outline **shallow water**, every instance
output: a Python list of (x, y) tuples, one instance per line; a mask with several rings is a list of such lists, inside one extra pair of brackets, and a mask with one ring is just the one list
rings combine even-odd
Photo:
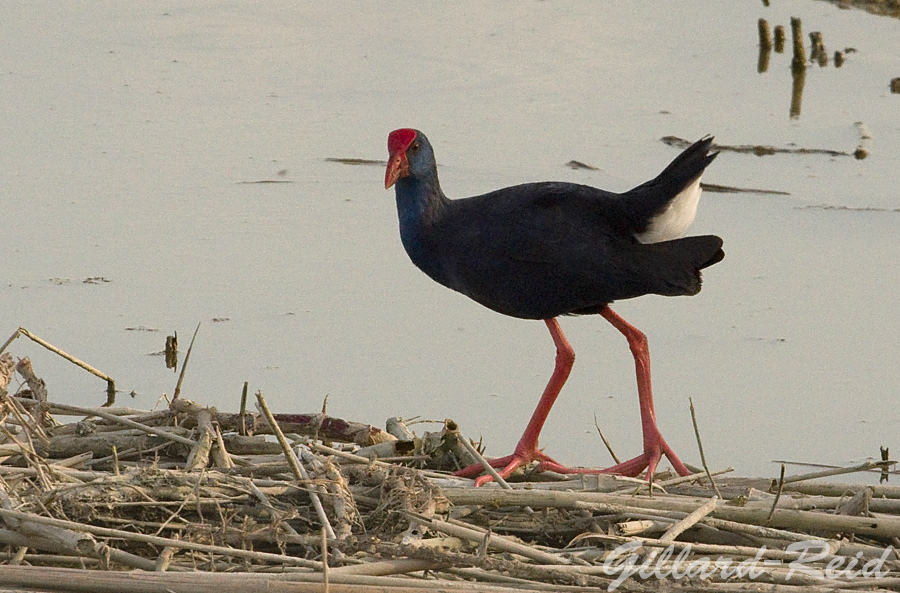
[[(382, 189), (383, 168), (326, 161), (327, 157), (384, 159), (387, 132), (408, 125), (424, 130), (436, 148), (444, 191), (454, 198), (526, 181), (560, 179), (623, 191), (655, 175), (678, 153), (658, 140), (667, 134), (693, 139), (712, 132), (720, 143), (855, 150), (862, 120), (872, 134), (869, 158), (721, 153), (704, 182), (787, 191), (791, 196), (705, 193), (693, 233), (717, 233), (725, 239), (726, 260), (706, 272), (704, 291), (694, 299), (648, 297), (618, 304), (615, 309), (647, 333), (651, 344), (657, 412), (665, 436), (686, 461), (698, 461), (687, 401), (693, 398), (710, 465), (734, 465), (743, 475), (777, 475), (772, 458), (842, 464), (877, 455), (879, 445), (897, 447), (900, 340), (895, 322), (900, 252), (900, 96), (888, 92), (889, 79), (900, 75), (900, 21), (810, 1), (782, 1), (770, 8), (746, 2), (518, 3), (467, 2), (449, 7), (422, 4), (184, 3), (163, 10), (157, 3), (21, 4), (6, 7), (1, 29), (0, 201), (4, 217), (0, 327), (3, 339), (20, 325), (115, 377), (122, 404), (149, 407), (177, 381), (155, 353), (174, 330), (184, 351), (197, 322), (202, 323), (182, 392), (188, 398), (234, 411), (244, 380), (280, 411), (312, 411), (328, 396), (329, 413), (379, 425), (390, 415), (454, 418), (473, 437), (484, 435), (491, 455), (512, 449), (553, 367), (553, 346), (543, 324), (501, 317), (432, 282), (410, 264), (399, 242), (393, 194)], [(593, 416), (622, 457), (639, 453), (640, 435), (632, 362), (625, 341), (601, 318), (572, 318), (561, 322), (578, 355), (574, 371), (543, 432), (542, 445), (563, 463), (607, 465)], [(790, 56), (773, 53), (767, 73), (757, 74), (756, 19), (787, 26), (790, 16), (801, 16), (806, 31), (821, 30), (828, 50), (853, 46), (843, 67), (808, 68), (799, 118), (791, 116)], [(20, 338), (10, 351), (31, 358), (56, 400), (85, 405), (104, 402), (105, 384)], [(573, 159), (598, 167), (597, 171), (568, 169)]]

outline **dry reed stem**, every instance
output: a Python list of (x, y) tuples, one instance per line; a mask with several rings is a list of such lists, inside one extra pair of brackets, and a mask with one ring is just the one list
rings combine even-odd
[[(269, 409), (261, 392), (256, 393), (258, 408), (268, 423), (282, 448), (285, 457), (296, 479), (306, 483), (312, 483), (312, 481), (288, 442)], [(329, 538), (335, 539), (336, 535), (325, 512), (319, 497), (319, 490), (314, 484), (309, 492), (310, 498), (321, 523)]]
[(708, 467), (702, 443), (692, 398), (689, 398), (689, 405), (695, 436), (699, 451), (702, 466), (719, 499), (723, 498), (719, 490)]
[(177, 400), (180, 396), (181, 389), (186, 372), (186, 370), (195, 340), (201, 324), (199, 322), (193, 335), (184, 359), (180, 373), (172, 396), (172, 401)]

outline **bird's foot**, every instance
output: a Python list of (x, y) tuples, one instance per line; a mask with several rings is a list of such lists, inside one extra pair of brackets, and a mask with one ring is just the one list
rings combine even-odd
[(664, 455), (668, 458), (676, 472), (681, 476), (692, 474), (678, 457), (659, 432), (655, 432), (650, 439), (645, 439), (645, 449), (643, 453), (632, 459), (604, 469), (600, 473), (622, 475), (632, 477), (638, 476), (642, 471), (647, 470), (645, 476), (648, 481), (652, 479), (658, 465)]
[[(589, 468), (573, 468), (562, 465), (536, 448), (528, 450), (517, 448), (516, 452), (511, 455), (487, 461), (491, 466), (498, 469), (498, 474), (504, 479), (513, 473), (516, 469), (533, 461), (539, 461), (535, 471), (548, 470), (563, 474), (601, 473), (606, 471)], [(462, 477), (473, 477), (485, 470), (481, 464), (474, 464), (455, 472), (454, 475)], [(489, 473), (478, 478), (474, 481), (477, 488), (494, 479)]]
[[(586, 468), (573, 468), (562, 465), (536, 448), (528, 449), (517, 448), (516, 452), (511, 455), (491, 460), (487, 463), (498, 470), (500, 477), (505, 479), (518, 468), (533, 461), (539, 461), (537, 471), (548, 470), (563, 474), (614, 474), (635, 477), (646, 469), (646, 479), (651, 480), (663, 455), (668, 458), (676, 472), (681, 476), (692, 474), (665, 441), (660, 433), (656, 432), (645, 444), (645, 451), (636, 457), (611, 467), (602, 469)], [(462, 477), (473, 477), (485, 470), (481, 464), (473, 464), (453, 474)], [(493, 477), (489, 474), (478, 477), (475, 481), (476, 487), (492, 481)]]

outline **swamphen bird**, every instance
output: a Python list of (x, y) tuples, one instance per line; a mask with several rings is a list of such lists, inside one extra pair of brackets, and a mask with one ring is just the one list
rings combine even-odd
[[(384, 188), (395, 186), (401, 241), (412, 262), (434, 280), (499, 313), (518, 318), (544, 320), (556, 346), (556, 367), (513, 454), (490, 462), (504, 478), (521, 465), (539, 460), (539, 468), (565, 473), (613, 473), (636, 476), (646, 469), (649, 480), (664, 453), (681, 476), (690, 473), (661, 435), (656, 421), (651, 388), (649, 352), (645, 335), (614, 312), (609, 306), (613, 301), (651, 294), (671, 296), (697, 294), (701, 288), (701, 270), (723, 260), (722, 239), (711, 235), (681, 238), (694, 219), (700, 195), (700, 176), (718, 153), (710, 153), (712, 137), (703, 138), (682, 152), (657, 177), (620, 195), (580, 184), (557, 182), (527, 183), (468, 198), (449, 200), (440, 188), (433, 149), (425, 135), (414, 129), (397, 129), (388, 136), (389, 159)], [(626, 337), (635, 361), (643, 438), (643, 454), (604, 470), (564, 467), (537, 449), (539, 433), (574, 363), (574, 352), (559, 326), (558, 315), (600, 314)], [(457, 475), (474, 476), (482, 471), (476, 464), (460, 471)], [(491, 479), (489, 475), (480, 477), (477, 486)]]

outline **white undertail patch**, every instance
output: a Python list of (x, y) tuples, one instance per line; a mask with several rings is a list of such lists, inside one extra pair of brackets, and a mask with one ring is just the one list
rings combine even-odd
[(642, 233), (636, 235), (637, 240), (643, 243), (655, 243), (683, 237), (695, 218), (701, 193), (700, 182), (700, 176), (697, 179), (673, 198), (662, 212), (650, 219), (647, 229)]

